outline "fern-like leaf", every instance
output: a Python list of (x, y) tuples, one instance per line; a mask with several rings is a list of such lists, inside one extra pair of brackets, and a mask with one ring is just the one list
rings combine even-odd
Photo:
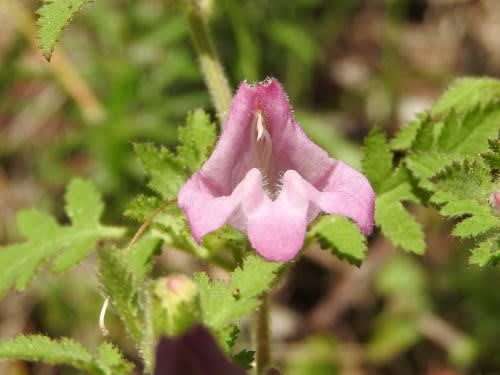
[(35, 362), (44, 362), (53, 365), (64, 365), (71, 366), (85, 372), (97, 375), (128, 375), (132, 369), (132, 365), (124, 359), (121, 353), (110, 344), (106, 343), (102, 344), (99, 348), (97, 356), (93, 356), (83, 346), (69, 338), (63, 338), (59, 340), (54, 340), (48, 337), (40, 335), (25, 336), (21, 335), (7, 341), (0, 342), (0, 358), (12, 360), (21, 360)]
[(15, 285), (19, 291), (26, 287), (41, 264), (54, 257), (52, 267), (54, 271), (61, 272), (66, 270), (81, 261), (95, 246), (98, 241), (105, 238), (118, 238), (124, 233), (124, 229), (100, 225), (99, 221), (103, 208), (101, 198), (91, 183), (80, 179), (75, 179), (69, 185), (66, 196), (66, 212), (72, 223), (67, 226), (59, 225), (53, 217), (47, 214), (34, 210), (21, 211), (17, 216), (17, 224), (19, 232), (28, 240), (24, 242), (0, 248), (0, 296), (4, 294), (8, 289)]

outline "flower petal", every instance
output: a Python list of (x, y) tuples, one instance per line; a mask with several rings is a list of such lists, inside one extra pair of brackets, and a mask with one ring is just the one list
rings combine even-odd
[(337, 161), (336, 167), (330, 173), (327, 184), (316, 198), (314, 202), (320, 210), (326, 213), (345, 216), (350, 218), (356, 222), (365, 236), (372, 233), (374, 221), (374, 216), (375, 194), (369, 182), (365, 176), (353, 168), (342, 162)]
[(204, 177), (203, 173), (196, 173), (184, 186), (181, 190), (178, 196), (178, 202), (179, 206), (186, 214), (194, 238), (195, 238), (199, 243), (204, 235), (221, 227), (227, 222), (236, 228), (245, 231), (246, 227), (248, 213), (252, 211), (266, 200), (270, 200), (265, 193), (262, 187), (262, 176), (258, 169), (251, 169), (237, 187), (228, 196), (214, 196), (207, 181)]
[(252, 245), (259, 254), (268, 259), (276, 261), (287, 261), (293, 258), (300, 250), (303, 244), (308, 223), (307, 216), (309, 205), (307, 194), (304, 194), (302, 185), (305, 181), (301, 179), (295, 171), (287, 171), (283, 178), (283, 187), (279, 196), (275, 201), (268, 200), (263, 202), (255, 211), (249, 213), (247, 229), (248, 237)]
[(360, 173), (342, 162), (338, 162), (329, 177), (329, 182), (325, 191), (319, 191), (296, 171), (290, 170), (285, 173), (283, 180), (283, 187), (281, 193), (275, 201), (265, 201), (253, 212), (248, 215), (247, 233), (252, 246), (265, 258), (278, 261), (287, 261), (293, 258), (300, 250), (304, 241), (307, 225), (321, 212), (349, 217), (356, 222), (365, 235), (369, 235), (373, 228), (374, 202), (374, 193), (368, 180)]

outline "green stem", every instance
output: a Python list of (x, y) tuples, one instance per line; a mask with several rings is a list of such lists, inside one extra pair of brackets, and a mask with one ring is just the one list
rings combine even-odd
[(271, 362), (270, 341), (270, 320), (269, 313), (270, 311), (269, 296), (266, 292), (261, 298), (261, 304), (256, 313), (254, 324), (254, 338), (256, 346), (256, 368), (255, 375), (263, 375), (269, 367)]
[(187, 18), (190, 31), (194, 46), (198, 55), (202, 72), (214, 104), (220, 123), (223, 124), (225, 119), (226, 114), (230, 107), (232, 95), (224, 70), (219, 58), (207, 24), (206, 17), (201, 9), (194, 5), (187, 11)]

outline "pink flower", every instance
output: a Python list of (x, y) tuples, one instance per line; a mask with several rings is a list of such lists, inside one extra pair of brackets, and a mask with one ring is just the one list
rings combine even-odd
[(308, 138), (295, 120), (285, 93), (277, 80), (269, 79), (253, 86), (243, 82), (233, 100), (231, 109), (216, 148), (200, 170), (192, 176), (182, 188), (178, 197), (178, 203), (187, 216), (193, 236), (199, 243), (204, 235), (219, 228), (227, 223), (247, 234), (251, 244), (264, 258), (277, 261), (291, 260), (299, 251), (303, 244), (307, 226), (321, 212), (349, 217), (357, 223), (364, 235), (372, 233), (375, 195), (369, 182), (362, 174), (340, 161), (335, 160)]

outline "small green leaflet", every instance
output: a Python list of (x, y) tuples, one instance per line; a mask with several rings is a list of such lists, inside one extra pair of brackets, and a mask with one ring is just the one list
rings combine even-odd
[(179, 132), (178, 136), (180, 144), (176, 149), (178, 161), (192, 173), (196, 172), (207, 158), (211, 151), (215, 143), (216, 135), (216, 129), (215, 124), (211, 123), (209, 116), (203, 110), (199, 109), (189, 113), (187, 120), (187, 125), (179, 128)]
[(495, 100), (500, 100), (500, 80), (488, 78), (459, 78), (451, 85), (434, 106), (431, 112), (433, 116), (446, 114), (452, 110), (458, 113), (467, 111), (478, 105), (484, 105)]
[(393, 171), (393, 155), (390, 149), (385, 136), (379, 129), (373, 129), (365, 139), (364, 146), (364, 157), (362, 163), (362, 168), (365, 174), (370, 181), (374, 189), (379, 192), (382, 184), (389, 178)]
[(440, 124), (430, 121), (423, 122), (418, 130), (415, 141), (412, 146), (412, 151), (405, 160), (406, 165), (418, 179), (423, 180), (428, 179), (436, 174), (455, 161), (460, 160), (489, 150), (489, 140), (497, 135), (500, 130), (500, 102), (493, 102), (481, 107), (477, 106), (459, 115), (452, 111)]
[(375, 224), (381, 228), (382, 232), (394, 245), (399, 246), (406, 250), (419, 254), (423, 254), (425, 250), (424, 234), (421, 227), (416, 221), (414, 217), (407, 212), (402, 203), (404, 201), (418, 201), (413, 193), (409, 184), (405, 183), (391, 190), (380, 195), (376, 198), (375, 211)]
[(211, 281), (205, 273), (200, 273), (195, 275), (195, 280), (198, 284), (200, 305), (202, 319), (202, 323), (211, 328), (217, 334), (226, 333), (230, 335), (232, 331), (223, 332), (225, 328), (230, 327), (231, 323), (240, 318), (249, 312), (257, 308), (259, 302), (258, 297), (270, 288), (276, 277), (276, 272), (278, 272), (282, 265), (281, 263), (266, 261), (258, 256), (250, 256), (244, 260), (243, 268), (238, 268), (232, 272), (230, 280), (228, 283), (221, 281)]
[(211, 123), (208, 115), (203, 110), (198, 109), (188, 115), (186, 126), (179, 128), (179, 139), (180, 143), (176, 150), (177, 154), (172, 153), (165, 147), (157, 147), (148, 143), (142, 143), (135, 144), (135, 150), (149, 178), (148, 186), (162, 197), (166, 201), (170, 200), (176, 197), (181, 186), (186, 181), (190, 174), (197, 170), (206, 159), (215, 143), (216, 136), (215, 125)]
[(132, 365), (124, 359), (122, 354), (108, 342), (103, 344), (98, 348), (98, 352), (95, 357), (86, 350), (83, 346), (69, 338), (63, 338), (59, 340), (53, 340), (48, 337), (39, 335), (25, 336), (21, 335), (7, 341), (0, 342), (0, 358), (14, 360), (39, 361), (54, 365), (68, 365), (85, 372), (97, 375), (128, 375), (132, 370)]
[(479, 266), (494, 265), (498, 264), (500, 260), (500, 240), (495, 241), (491, 239), (485, 241), (481, 243), (476, 247), (471, 250), (472, 254), (470, 258), (470, 264), (474, 264)]
[(478, 238), (479, 243), (472, 251), (470, 262), (481, 266), (496, 264), (500, 258), (499, 244), (500, 240), (500, 219), (498, 214), (490, 204), (491, 195), (495, 191), (500, 190), (500, 184), (496, 181), (492, 181), (490, 167), (486, 162), (478, 158), (476, 158), (453, 164), (431, 180), (435, 192), (431, 200), (441, 207), (440, 212), (443, 216), (459, 219), (453, 231), (454, 235), (463, 238)]
[(425, 248), (424, 235), (422, 229), (413, 216), (408, 213), (401, 202), (406, 201), (420, 202), (413, 192), (411, 177), (408, 171), (402, 167), (394, 169), (393, 164), (393, 154), (384, 134), (378, 130), (372, 130), (365, 140), (364, 148), (365, 154), (362, 165), (364, 174), (368, 177), (377, 194), (375, 206), (375, 224), (381, 228), (382, 232), (394, 245), (399, 246), (406, 250), (420, 254), (424, 252)]
[(345, 259), (351, 263), (359, 266), (366, 256), (367, 245), (365, 236), (360, 231), (357, 225), (348, 219), (341, 216), (323, 216), (318, 221), (311, 229), (309, 233), (317, 238), (320, 244), (323, 249), (330, 249), (334, 255), (341, 259)]
[(39, 8), (37, 12), (39, 16), (38, 22), (39, 30), (38, 34), (40, 45), (40, 47), (45, 58), (50, 61), (55, 46), (64, 28), (70, 23), (72, 19), (79, 11), (83, 6), (91, 2), (93, 0), (44, 0), (43, 5)]
[(23, 290), (28, 284), (39, 267), (48, 260), (55, 257), (52, 263), (52, 269), (57, 272), (65, 271), (85, 258), (92, 250), (99, 240), (107, 238), (118, 238), (124, 234), (123, 228), (104, 226), (98, 222), (104, 208), (100, 196), (90, 182), (75, 178), (70, 184), (65, 195), (66, 204), (65, 209), (68, 216), (71, 220), (71, 225), (65, 226), (59, 225), (53, 217), (47, 214), (34, 210), (21, 211), (17, 216), (17, 225), (19, 232), (28, 240), (24, 242), (0, 248), (0, 297), (9, 289), (14, 286), (19, 290)]

